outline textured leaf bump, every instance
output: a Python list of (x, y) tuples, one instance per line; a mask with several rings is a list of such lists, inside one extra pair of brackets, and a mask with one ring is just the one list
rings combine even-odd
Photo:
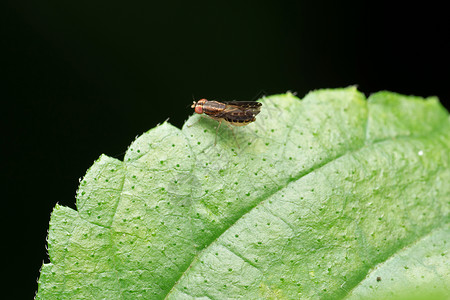
[(226, 299), (232, 298), (255, 299), (347, 298), (356, 299), (371, 297), (379, 299), (401, 294), (404, 287), (424, 286), (446, 290), (450, 284), (449, 264), (450, 158), (450, 118), (437, 99), (405, 96), (389, 92), (378, 92), (367, 99), (355, 87), (310, 92), (302, 101), (290, 93), (263, 98), (262, 112), (252, 124), (234, 129), (236, 140), (228, 127), (220, 128), (215, 146), (216, 122), (192, 116), (182, 130), (165, 123), (143, 134), (132, 143), (122, 161), (102, 155), (85, 174), (77, 193), (77, 211), (57, 205), (52, 213), (48, 238), (49, 263), (42, 266), (37, 299)]

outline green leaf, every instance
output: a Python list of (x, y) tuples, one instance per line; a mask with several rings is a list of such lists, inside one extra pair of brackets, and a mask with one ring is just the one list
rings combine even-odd
[(49, 263), (42, 266), (37, 299), (214, 299), (241, 298), (247, 299), (356, 298), (371, 296), (379, 299), (393, 294), (402, 286), (423, 286), (431, 283), (447, 292), (450, 280), (448, 255), (450, 195), (450, 117), (435, 98), (424, 99), (385, 92), (376, 93), (367, 99), (353, 87), (342, 89), (313, 91), (302, 100), (289, 93), (264, 98), (262, 111), (253, 124), (233, 129), (237, 142), (227, 126), (220, 129), (214, 146), (217, 122), (192, 116), (182, 130), (165, 123), (147, 132), (131, 144), (123, 162), (102, 155), (88, 171), (81, 183), (77, 195), (77, 211), (57, 205), (51, 217), (48, 241)]
[(363, 281), (348, 295), (347, 299), (449, 299), (445, 295), (449, 295), (450, 261), (447, 256), (449, 247), (447, 244), (450, 233), (450, 228), (447, 224), (441, 228), (434, 230), (411, 246), (397, 253), (390, 258), (373, 269)]

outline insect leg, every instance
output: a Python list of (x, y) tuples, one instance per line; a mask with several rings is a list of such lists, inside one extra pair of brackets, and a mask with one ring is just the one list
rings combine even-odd
[(262, 89), (250, 100), (254, 101), (265, 98), (267, 94), (265, 90), (263, 89)]
[(230, 129), (234, 137), (237, 147), (240, 149), (240, 147), (235, 134), (233, 128), (230, 124), (226, 122), (227, 125)]
[(216, 129), (216, 133), (215, 138), (214, 146), (216, 146), (218, 132), (220, 127), (223, 120), (221, 119), (219, 122), (219, 124)]
[(200, 115), (200, 116), (196, 121), (191, 124), (187, 125), (185, 125), (189, 128), (196, 124), (197, 123), (202, 119), (206, 117), (202, 115)]

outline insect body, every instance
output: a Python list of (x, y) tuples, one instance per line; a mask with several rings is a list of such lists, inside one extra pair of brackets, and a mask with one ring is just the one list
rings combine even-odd
[(227, 102), (209, 101), (205, 99), (193, 102), (192, 106), (197, 114), (204, 114), (213, 119), (219, 122), (216, 132), (216, 140), (218, 130), (222, 122), (225, 121), (227, 125), (239, 126), (243, 126), (253, 122), (256, 120), (255, 116), (260, 113), (261, 106), (262, 104), (258, 102), (246, 101), (231, 101)]

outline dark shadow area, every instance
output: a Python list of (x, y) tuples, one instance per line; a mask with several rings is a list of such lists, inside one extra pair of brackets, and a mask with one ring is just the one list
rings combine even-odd
[(50, 214), (56, 203), (74, 208), (78, 180), (102, 153), (121, 159), (129, 144), (139, 135), (167, 119), (179, 128), (191, 113), (192, 97), (223, 100), (253, 100), (263, 91), (268, 95), (292, 90), (302, 97), (312, 89), (342, 87), (356, 84), (366, 95), (381, 90), (424, 96), (437, 95), (448, 110), (450, 94), (448, 86), (449, 54), (449, 23), (443, 4), (422, 3), (399, 7), (361, 2), (261, 1), (252, 3), (244, 1), (185, 1), (130, 3), (119, 1), (43, 1), (27, 2), (12, 1), (0, 4), (2, 133), (4, 210), (3, 227), (6, 233), (2, 243), (2, 259), (6, 261), (7, 285), (12, 289), (16, 299), (30, 299), (35, 293), (41, 263), (48, 260), (45, 248)]

